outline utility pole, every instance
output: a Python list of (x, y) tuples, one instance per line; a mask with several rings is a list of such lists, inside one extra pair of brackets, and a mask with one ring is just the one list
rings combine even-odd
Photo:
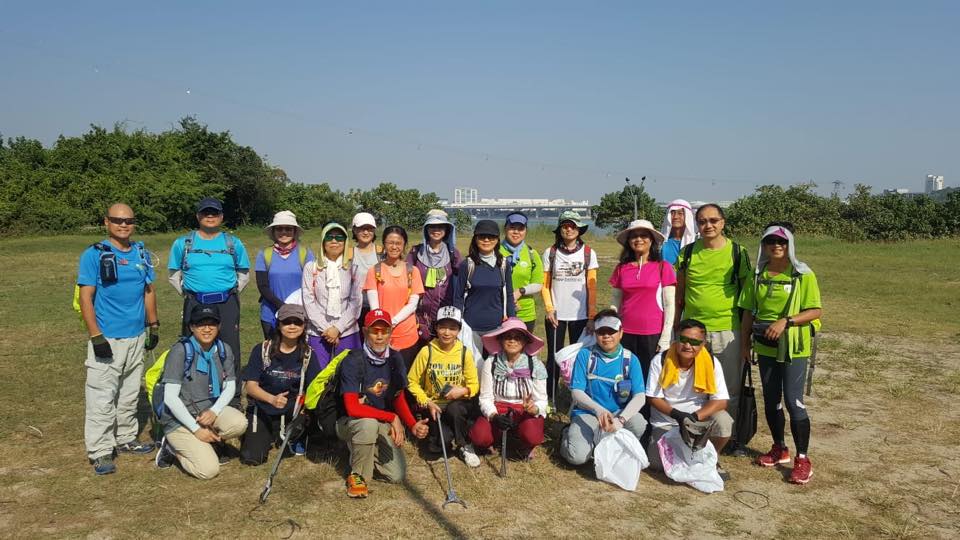
[[(632, 193), (633, 205), (633, 220), (638, 220), (637, 194), (634, 190)], [(642, 190), (646, 178), (644, 175), (641, 179), (640, 188)], [(631, 181), (629, 177), (626, 177), (625, 181), (629, 187)]]
[(834, 187), (833, 193), (834, 197), (839, 195), (840, 187), (844, 185), (844, 182), (837, 180), (836, 180), (832, 182), (832, 183)]

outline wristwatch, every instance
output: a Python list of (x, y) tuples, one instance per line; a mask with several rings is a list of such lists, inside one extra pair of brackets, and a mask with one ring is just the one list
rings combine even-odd
[(524, 296), (526, 291), (524, 287), (521, 287), (518, 289), (522, 297), (523, 296)]
[(787, 317), (786, 320), (786, 327), (792, 327), (794, 324), (792, 317)]

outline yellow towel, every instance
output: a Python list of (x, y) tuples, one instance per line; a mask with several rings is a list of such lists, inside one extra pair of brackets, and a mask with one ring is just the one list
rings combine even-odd
[[(694, 360), (694, 381), (693, 386), (695, 391), (710, 395), (715, 394), (717, 390), (715, 382), (714, 365), (712, 358), (706, 347), (702, 347)], [(668, 349), (663, 365), (659, 380), (661, 388), (665, 389), (679, 382), (679, 376), (680, 372), (676, 358), (676, 343)]]

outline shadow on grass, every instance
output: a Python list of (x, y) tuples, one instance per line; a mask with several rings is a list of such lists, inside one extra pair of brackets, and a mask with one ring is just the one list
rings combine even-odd
[(421, 490), (416, 487), (411, 485), (406, 478), (401, 484), (413, 500), (442, 528), (453, 538), (465, 538), (468, 536), (466, 532), (448, 519), (439, 507), (425, 498)]

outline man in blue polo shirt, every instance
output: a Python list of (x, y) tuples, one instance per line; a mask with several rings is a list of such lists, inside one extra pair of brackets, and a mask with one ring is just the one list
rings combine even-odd
[[(236, 237), (220, 230), (224, 219), (222, 202), (215, 198), (209, 197), (201, 200), (197, 206), (198, 229), (179, 238), (172, 244), (168, 263), (169, 281), (184, 298), (181, 335), (191, 336), (188, 322), (190, 313), (195, 305), (217, 305), (221, 317), (220, 339), (229, 345), (233, 351), (240, 351), (240, 313), (239, 292), (245, 288), (249, 279), (249, 259), (243, 243)], [(236, 397), (232, 405), (239, 406), (240, 385), (236, 385)], [(239, 378), (240, 362), (236, 362), (234, 377)]]
[(113, 460), (114, 452), (144, 454), (152, 451), (153, 445), (136, 441), (139, 428), (136, 416), (145, 349), (152, 350), (159, 341), (156, 295), (152, 284), (155, 276), (150, 254), (141, 242), (131, 242), (136, 222), (132, 208), (118, 202), (109, 208), (104, 220), (108, 235), (108, 239), (88, 247), (81, 255), (77, 280), (81, 315), (90, 337), (85, 364), (87, 371), (85, 390), (85, 444), (88, 457), (98, 475), (110, 474), (116, 470)]

